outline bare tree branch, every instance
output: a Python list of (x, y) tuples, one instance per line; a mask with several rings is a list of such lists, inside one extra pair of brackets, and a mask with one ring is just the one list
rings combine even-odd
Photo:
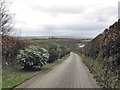
[(7, 11), (7, 4), (8, 2), (4, 0), (0, 0), (0, 34), (5, 35), (9, 35), (12, 31), (13, 30), (11, 24), (12, 20), (11, 22), (12, 19), (12, 16), (9, 11), (8, 9)]

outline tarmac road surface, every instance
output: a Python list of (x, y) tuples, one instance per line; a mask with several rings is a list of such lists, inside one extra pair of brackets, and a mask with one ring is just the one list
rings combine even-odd
[(38, 75), (34, 77), (20, 85), (15, 88), (100, 88), (97, 84), (94, 78), (93, 77), (92, 73), (91, 75), (88, 69), (84, 64), (82, 61), (82, 60), (79, 55), (75, 54), (76, 53), (71, 52), (71, 55), (65, 60), (60, 64), (56, 66), (51, 70), (47, 72), (42, 74), (38, 74)]

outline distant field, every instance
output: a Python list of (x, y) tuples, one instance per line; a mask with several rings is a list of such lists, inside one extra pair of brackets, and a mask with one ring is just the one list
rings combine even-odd
[(89, 42), (93, 39), (80, 39), (84, 42)]
[(34, 43), (39, 42), (37, 43), (42, 42), (48, 42), (48, 39), (33, 39), (29, 41), (33, 43), (36, 42)]
[(82, 44), (82, 45), (92, 40), (90, 39), (81, 39), (67, 38), (51, 38), (49, 39), (32, 39), (29, 41), (33, 44), (38, 45), (47, 45), (45, 44), (49, 45), (51, 43), (56, 43), (60, 45), (64, 45), (67, 46), (67, 47), (72, 49), (73, 48), (78, 48), (78, 44)]
[(72, 50), (76, 48), (78, 48), (78, 44), (83, 42), (80, 40), (82, 39), (71, 39), (69, 38), (70, 39), (66, 38), (59, 39), (61, 38), (57, 39), (56, 38), (54, 39), (43, 39), (45, 40), (41, 39), (43, 40), (39, 39), (31, 39), (30, 41), (31, 43), (36, 45), (40, 45), (44, 47), (45, 46), (47, 46), (52, 43), (55, 43), (59, 45), (63, 45), (71, 49)]

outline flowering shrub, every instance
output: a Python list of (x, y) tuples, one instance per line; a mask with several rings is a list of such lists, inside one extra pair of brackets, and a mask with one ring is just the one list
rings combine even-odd
[(24, 50), (20, 50), (19, 55), (18, 53), (17, 58), (21, 65), (22, 66), (25, 68), (30, 68), (34, 66), (42, 66), (46, 64), (49, 57), (49, 54), (47, 50), (46, 49), (35, 46), (30, 46)]

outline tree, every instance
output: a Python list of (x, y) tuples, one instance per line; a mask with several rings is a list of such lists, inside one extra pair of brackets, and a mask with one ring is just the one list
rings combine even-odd
[(12, 16), (9, 11), (8, 9), (7, 11), (7, 1), (3, 0), (0, 0), (0, 34), (5, 35), (9, 35), (12, 31), (13, 30), (12, 28), (11, 19), (12, 21)]

